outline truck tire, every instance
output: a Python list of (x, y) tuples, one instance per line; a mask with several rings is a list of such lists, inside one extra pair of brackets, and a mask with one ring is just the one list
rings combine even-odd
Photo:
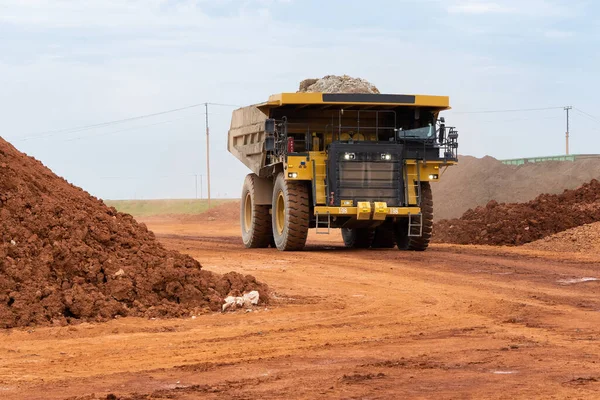
[(272, 232), (275, 244), (278, 250), (283, 251), (297, 251), (302, 250), (305, 246), (307, 238), (309, 226), (309, 199), (308, 188), (305, 182), (284, 180), (284, 175), (280, 173), (277, 177), (274, 185), (272, 205)]
[(269, 212), (270, 205), (259, 205), (255, 204), (255, 180), (259, 178), (254, 174), (250, 174), (246, 176), (243, 186), (241, 198), (240, 215), (242, 238), (244, 244), (246, 248), (264, 248), (268, 247), (272, 239), (271, 216)]
[(399, 220), (395, 225), (395, 233), (396, 243), (399, 250), (423, 251), (427, 249), (432, 235), (433, 225), (433, 200), (430, 182), (421, 182), (421, 197), (422, 229), (422, 234), (420, 237), (408, 236), (408, 219)]
[(373, 241), (374, 236), (375, 232), (373, 229), (359, 228), (342, 228), (342, 236), (346, 247), (350, 248), (365, 249), (370, 247)]
[(386, 249), (390, 249), (395, 247), (395, 239), (394, 226), (391, 221), (386, 221), (381, 225), (376, 228), (373, 241), (371, 245), (372, 248)]

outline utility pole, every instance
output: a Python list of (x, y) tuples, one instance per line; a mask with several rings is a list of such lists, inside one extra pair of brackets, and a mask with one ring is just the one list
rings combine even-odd
[(205, 103), (205, 107), (206, 137), (206, 149), (207, 171), (207, 189), (208, 209), (211, 205), (210, 182), (210, 155), (209, 132), (209, 128), (208, 107), (208, 103)]
[(564, 107), (564, 109), (566, 112), (566, 155), (569, 155), (569, 110), (573, 109), (572, 108), (572, 106), (568, 106)]
[(195, 198), (198, 199), (198, 176), (199, 175), (195, 174)]
[(202, 175), (200, 175), (200, 199), (204, 198), (203, 197), (203, 186)]

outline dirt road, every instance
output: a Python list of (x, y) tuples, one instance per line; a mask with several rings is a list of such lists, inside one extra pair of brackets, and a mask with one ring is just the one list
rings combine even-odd
[(340, 235), (310, 237), (307, 252), (281, 253), (271, 249), (249, 251), (242, 248), (237, 226), (220, 222), (186, 223), (155, 219), (147, 222), (166, 246), (193, 255), (208, 270), (248, 272), (270, 285), (274, 299), (271, 304), (254, 311), (200, 316), (194, 319), (152, 320), (125, 318), (101, 324), (84, 324), (67, 327), (0, 331), (0, 399), (94, 399), (98, 398), (167, 399), (223, 398), (234, 399), (301, 399), (500, 398), (600, 398), (600, 282), (581, 278), (600, 278), (600, 256), (542, 253), (518, 249), (436, 245), (423, 254), (384, 250), (348, 251), (342, 248)]

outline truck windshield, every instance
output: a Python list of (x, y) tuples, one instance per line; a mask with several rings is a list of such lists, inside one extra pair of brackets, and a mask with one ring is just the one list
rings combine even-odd
[(398, 131), (398, 139), (406, 138), (429, 139), (434, 137), (434, 132), (433, 127), (430, 125), (425, 127), (413, 129), (406, 130), (402, 130)]

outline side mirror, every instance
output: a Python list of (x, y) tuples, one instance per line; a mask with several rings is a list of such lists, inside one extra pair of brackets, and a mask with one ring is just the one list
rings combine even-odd
[(443, 120), (441, 124), (440, 123), (438, 142), (441, 143), (439, 144), (444, 143), (446, 132), (446, 127), (444, 122)]
[(275, 119), (266, 119), (265, 122), (265, 132), (269, 134), (274, 134), (275, 132)]
[(439, 120), (440, 123), (445, 124), (445, 117), (440, 117)]
[(265, 137), (265, 151), (274, 151), (275, 149), (275, 139), (273, 135), (272, 135)]

